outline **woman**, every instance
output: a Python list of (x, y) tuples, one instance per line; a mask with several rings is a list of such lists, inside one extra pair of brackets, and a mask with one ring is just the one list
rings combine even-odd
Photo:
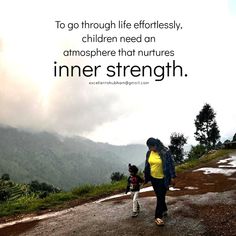
[(162, 144), (160, 140), (152, 138), (149, 138), (146, 143), (149, 149), (146, 155), (146, 158), (144, 174), (145, 178), (144, 183), (151, 181), (154, 190), (157, 198), (157, 202), (155, 214), (155, 223), (159, 226), (164, 225), (163, 216), (167, 215), (167, 208), (165, 200), (166, 193), (171, 183), (174, 184), (174, 182), (172, 179), (176, 177), (175, 172), (174, 164), (171, 155), (170, 151)]

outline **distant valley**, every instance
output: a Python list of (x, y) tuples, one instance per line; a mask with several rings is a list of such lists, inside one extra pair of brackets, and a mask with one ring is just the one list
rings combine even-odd
[(117, 146), (104, 143), (97, 143), (85, 138), (79, 136), (73, 137), (64, 137), (56, 134), (45, 132), (38, 133), (20, 130), (15, 128), (7, 127), (0, 127), (0, 175), (8, 173), (13, 180), (17, 182), (28, 183), (34, 180), (48, 183), (65, 190), (69, 190), (74, 187), (87, 183), (98, 184), (106, 182), (110, 182), (110, 177), (112, 173), (118, 171), (127, 174), (127, 166), (129, 162), (139, 166), (145, 161), (146, 145), (135, 145)]

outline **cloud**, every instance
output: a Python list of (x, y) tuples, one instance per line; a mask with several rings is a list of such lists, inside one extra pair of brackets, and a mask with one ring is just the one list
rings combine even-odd
[(111, 121), (115, 119), (122, 114), (122, 110), (114, 110), (114, 106), (118, 100), (117, 96), (103, 90), (89, 86), (87, 81), (79, 81), (73, 78), (70, 82), (65, 80), (61, 81), (54, 87), (49, 100), (50, 104), (48, 109), (47, 116), (49, 119), (48, 125), (55, 127), (56, 130), (63, 132), (63, 131), (72, 133), (75, 132), (86, 132), (91, 131), (101, 124)]
[[(45, 130), (54, 131), (67, 134), (78, 134), (91, 131), (101, 124), (114, 120), (121, 115), (124, 110), (115, 108), (118, 101), (117, 95), (101, 88), (96, 88), (89, 85), (87, 79), (80, 78), (78, 79), (52, 79), (45, 80), (39, 83), (15, 71), (11, 72), (10, 68), (3, 64), (0, 67), (0, 81), (1, 85), (0, 90), (0, 123), (18, 127), (29, 128), (39, 130)], [(0, 57), (0, 60), (5, 59)]]
[[(0, 39), (0, 123), (11, 125), (58, 132), (68, 134), (79, 134), (100, 141), (108, 141), (116, 144), (142, 141), (149, 136), (157, 136), (167, 143), (171, 132), (183, 132), (190, 140), (194, 140), (194, 119), (204, 104), (209, 102), (217, 113), (217, 119), (222, 137), (235, 134), (235, 114), (234, 105), (235, 83), (235, 63), (234, 56), (236, 52), (234, 27), (235, 19), (229, 13), (229, 2), (221, 1), (217, 2), (212, 0), (193, 3), (186, 1), (177, 2), (173, 1), (171, 5), (167, 2), (160, 4), (153, 0), (148, 5), (141, 2), (136, 2), (135, 14), (130, 15), (130, 10), (134, 7), (130, 1), (124, 10), (121, 3), (114, 5), (107, 12), (97, 11), (97, 7), (91, 8), (90, 0), (78, 5), (78, 1), (72, 1), (72, 4), (58, 3), (56, 11), (52, 11), (55, 7), (53, 1), (45, 5), (41, 3), (37, 5), (26, 0), (28, 6), (21, 11), (17, 10), (22, 7), (22, 3), (14, 3), (14, 9), (9, 1), (4, 4), (6, 8), (0, 16), (0, 35), (5, 38)], [(170, 57), (99, 57), (92, 59), (85, 57), (68, 57), (69, 62), (62, 54), (63, 50), (68, 49), (78, 50), (98, 48), (105, 49), (119, 49), (122, 45), (127, 49), (168, 50), (175, 49), (175, 59), (188, 73), (189, 77), (173, 78), (167, 78), (160, 82), (152, 83), (148, 86), (119, 87), (101, 86), (89, 86), (84, 78), (70, 78), (56, 79), (51, 77), (54, 60), (61, 64), (93, 63), (100, 65), (117, 64), (118, 60), (125, 65), (149, 65), (163, 64)], [(152, 21), (157, 20), (165, 22), (175, 20), (183, 24), (183, 30), (178, 32), (140, 30), (145, 35), (157, 35), (157, 42), (153, 44), (94, 44), (83, 44), (79, 41), (83, 33), (98, 34), (105, 33), (101, 31), (65, 31), (56, 29), (55, 20), (78, 22), (85, 19), (91, 22), (126, 19), (127, 21), (134, 22), (144, 19)], [(121, 34), (134, 36), (139, 31), (118, 29), (110, 32), (114, 37)], [(99, 1), (98, 6), (110, 4), (105, 0), (102, 5)], [(145, 80), (148, 78), (133, 78), (137, 80)], [(97, 76), (97, 80), (106, 80)], [(113, 78), (119, 80), (124, 78)]]

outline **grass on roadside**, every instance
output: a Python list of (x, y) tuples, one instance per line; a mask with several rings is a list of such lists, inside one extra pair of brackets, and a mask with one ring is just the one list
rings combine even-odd
[(83, 198), (87, 198), (100, 197), (106, 196), (116, 192), (119, 192), (126, 189), (125, 188), (127, 183), (125, 177), (123, 180), (115, 182), (110, 184), (92, 185), (86, 185), (76, 188), (75, 187), (72, 191), (73, 194)]
[(206, 154), (201, 157), (197, 159), (191, 159), (184, 163), (177, 166), (176, 167), (176, 172), (179, 173), (186, 170), (191, 169), (201, 164), (206, 163), (210, 161), (219, 157), (230, 155), (228, 154), (234, 151), (233, 150), (227, 149), (222, 149), (220, 150), (214, 151), (211, 153)]
[(82, 200), (89, 199), (87, 200), (94, 199), (98, 199), (101, 197), (107, 196), (117, 192), (125, 190), (126, 184), (126, 179), (121, 180), (121, 181), (109, 184), (93, 185), (84, 185), (74, 189), (69, 192), (63, 192), (51, 194), (43, 199), (36, 198), (32, 196), (25, 196), (18, 199), (14, 201), (10, 201), (4, 202), (0, 204), (0, 217), (18, 214), (21, 213), (26, 213), (33, 212), (41, 210), (50, 209), (61, 206), (66, 202), (76, 199), (80, 199)]

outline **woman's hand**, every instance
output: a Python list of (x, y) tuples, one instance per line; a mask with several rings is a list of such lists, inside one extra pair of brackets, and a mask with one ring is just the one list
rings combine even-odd
[(142, 185), (144, 188), (147, 183), (145, 179), (145, 177), (142, 184)]

